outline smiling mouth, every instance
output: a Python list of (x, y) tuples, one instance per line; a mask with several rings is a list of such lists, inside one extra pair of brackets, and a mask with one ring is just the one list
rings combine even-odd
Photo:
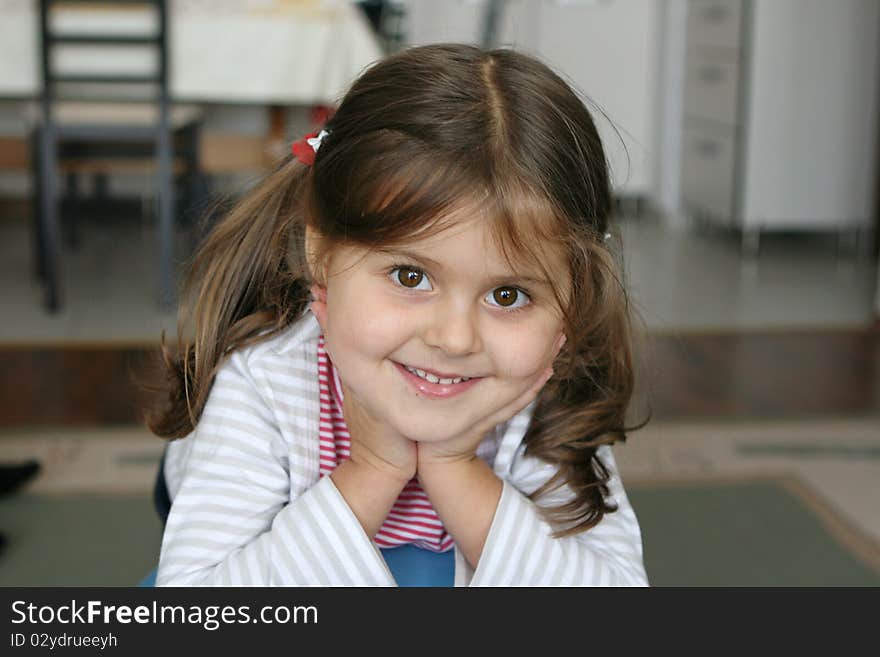
[(467, 377), (429, 371), (392, 361), (403, 377), (419, 396), (439, 400), (453, 398), (464, 393), (480, 383), (484, 377)]
[(439, 372), (435, 370), (430, 370), (408, 365), (400, 362), (392, 361), (397, 365), (420, 379), (433, 384), (447, 385), (461, 383), (473, 380), (478, 380), (484, 378), (483, 376), (466, 376), (457, 374), (445, 373)]
[(455, 384), (467, 381), (474, 377), (439, 375), (417, 368), (402, 364), (402, 365), (406, 370), (422, 379), (435, 384)]

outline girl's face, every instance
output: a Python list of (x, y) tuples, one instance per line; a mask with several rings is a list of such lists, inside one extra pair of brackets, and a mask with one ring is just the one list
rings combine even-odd
[[(404, 436), (417, 441), (439, 441), (459, 435), (496, 410), (519, 398), (554, 360), (563, 343), (562, 324), (550, 284), (539, 271), (512, 272), (483, 221), (465, 219), (436, 235), (386, 250), (374, 251), (352, 247), (334, 249), (327, 269), (326, 288), (318, 288), (326, 297), (326, 316), (319, 316), (328, 352), (342, 379), (372, 416), (387, 423)], [(569, 280), (562, 256), (548, 249), (545, 254), (548, 271), (558, 272), (561, 282)]]

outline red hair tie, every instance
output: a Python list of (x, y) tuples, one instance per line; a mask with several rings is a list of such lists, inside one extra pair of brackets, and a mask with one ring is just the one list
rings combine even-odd
[(325, 129), (318, 132), (313, 132), (308, 134), (298, 141), (292, 144), (292, 153), (299, 161), (308, 166), (314, 165), (315, 156), (322, 141), (329, 134)]

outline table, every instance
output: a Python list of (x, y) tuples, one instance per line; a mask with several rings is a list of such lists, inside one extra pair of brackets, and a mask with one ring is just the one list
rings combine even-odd
[[(170, 92), (174, 102), (202, 102), (292, 105), (334, 104), (363, 69), (383, 56), (382, 49), (362, 11), (348, 0), (168, 0), (169, 18)], [(0, 98), (34, 98), (40, 94), (38, 0), (0, 0)], [(151, 32), (153, 15), (136, 7), (110, 3), (110, 9), (58, 7), (52, 17), (54, 31), (81, 32), (109, 25), (124, 34)], [(107, 51), (73, 46), (59, 54), (66, 69), (86, 68), (111, 71), (115, 59), (106, 56)], [(153, 65), (145, 51), (142, 63), (146, 69)]]

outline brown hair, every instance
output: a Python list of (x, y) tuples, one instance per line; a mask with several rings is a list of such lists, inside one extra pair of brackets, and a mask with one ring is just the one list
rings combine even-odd
[(596, 454), (598, 446), (626, 439), (625, 417), (634, 388), (633, 355), (628, 301), (617, 262), (604, 240), (613, 208), (605, 153), (590, 113), (566, 83), (538, 60), (508, 49), (486, 51), (467, 45), (443, 44), (406, 49), (373, 65), (353, 85), (326, 126), (328, 132), (310, 168), (289, 157), (217, 225), (197, 254), (184, 288), (176, 352), (163, 346), (166, 398), (148, 419), (149, 428), (162, 438), (180, 438), (190, 433), (198, 422), (217, 372), (231, 352), (279, 333), (302, 315), (309, 300), (310, 274), (303, 249), (306, 224), (321, 237), (319, 259), (341, 243), (373, 247), (398, 243), (444, 229), (444, 218), (470, 199), (489, 209), (494, 234), (513, 267), (516, 257), (543, 266), (535, 244), (552, 244), (565, 250), (571, 276), (570, 293), (556, 294), (567, 340), (554, 365), (555, 374), (541, 392), (525, 441), (527, 453), (558, 466), (557, 475), (531, 495), (534, 499), (565, 483), (576, 495), (568, 505), (546, 510), (560, 536), (591, 528), (616, 507), (606, 501), (609, 473)]

